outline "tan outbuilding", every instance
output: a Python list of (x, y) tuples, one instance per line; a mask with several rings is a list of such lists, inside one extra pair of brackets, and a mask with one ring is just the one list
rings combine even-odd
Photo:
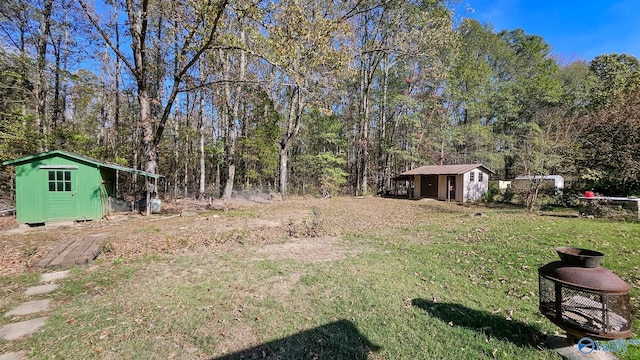
[(494, 172), (481, 164), (460, 164), (458, 165), (430, 165), (422, 166), (402, 173), (395, 179), (403, 179), (411, 182), (413, 191), (410, 194), (413, 199), (426, 198), (436, 198), (440, 200), (462, 202), (478, 200), (488, 191), (489, 177)]

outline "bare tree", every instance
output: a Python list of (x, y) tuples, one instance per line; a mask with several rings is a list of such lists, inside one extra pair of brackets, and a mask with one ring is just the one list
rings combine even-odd
[[(77, 0), (84, 12), (102, 38), (130, 72), (135, 80), (140, 113), (142, 134), (142, 143), (145, 160), (145, 171), (152, 173), (157, 173), (157, 160), (158, 146), (162, 138), (163, 132), (182, 83), (190, 70), (207, 50), (211, 48), (219, 32), (219, 25), (229, 0), (210, 0), (200, 3), (170, 2), (153, 2), (149, 0), (125, 0), (124, 7), (128, 18), (127, 22), (131, 53), (126, 53), (114, 43), (113, 36), (99, 18), (94, 9), (90, 7), (86, 0)], [(150, 76), (148, 42), (150, 16), (154, 7), (161, 6), (171, 10), (175, 19), (174, 26), (171, 30), (179, 41), (175, 54), (177, 66), (168, 80), (172, 87), (165, 99), (153, 99), (150, 94), (151, 86), (149, 82)], [(151, 108), (153, 103), (163, 103), (160, 119), (153, 118)], [(103, 8), (118, 7), (120, 2), (104, 2)]]

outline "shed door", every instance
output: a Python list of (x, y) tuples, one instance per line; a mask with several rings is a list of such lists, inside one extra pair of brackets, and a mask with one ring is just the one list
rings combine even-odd
[(448, 190), (447, 201), (455, 201), (456, 199), (456, 177), (454, 176), (447, 176), (447, 188)]
[(421, 197), (427, 197), (438, 198), (438, 175), (428, 175), (426, 176), (422, 176), (421, 193)]
[(45, 206), (45, 216), (48, 220), (61, 219), (67, 219), (71, 220), (76, 218), (76, 210), (77, 206), (76, 201), (76, 191), (77, 185), (75, 179), (75, 171), (72, 169), (48, 169), (46, 173)]

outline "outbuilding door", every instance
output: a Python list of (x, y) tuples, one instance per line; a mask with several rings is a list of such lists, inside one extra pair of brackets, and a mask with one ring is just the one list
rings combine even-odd
[(456, 176), (447, 176), (447, 190), (448, 192), (446, 201), (455, 201), (456, 199)]
[(438, 175), (427, 175), (425, 176), (421, 176), (421, 192), (420, 196), (425, 197), (438, 198)]
[(76, 192), (77, 188), (76, 177), (76, 170), (69, 168), (62, 169), (51, 169), (43, 170), (46, 172), (45, 207), (45, 216), (47, 220), (66, 219), (75, 219), (77, 215), (77, 201)]

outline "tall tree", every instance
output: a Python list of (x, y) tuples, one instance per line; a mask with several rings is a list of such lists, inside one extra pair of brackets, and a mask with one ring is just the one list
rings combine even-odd
[(460, 54), (448, 79), (450, 97), (450, 103), (454, 106), (453, 116), (465, 131), (465, 138), (458, 148), (459, 155), (467, 161), (481, 161), (495, 168), (502, 166), (501, 175), (509, 179), (519, 170), (515, 164), (515, 154), (518, 130), (522, 125), (530, 122), (539, 110), (559, 104), (562, 96), (562, 83), (558, 75), (559, 68), (555, 60), (549, 57), (550, 47), (541, 37), (527, 34), (521, 29), (505, 31), (495, 34), (490, 26), (482, 26), (473, 20), (463, 22), (460, 29), (463, 41)]
[[(236, 165), (236, 157), (239, 117), (239, 111), (242, 100), (242, 82), (244, 81), (246, 69), (246, 54), (244, 50), (240, 48), (240, 60), (238, 66), (238, 75), (234, 95), (232, 98), (231, 84), (229, 80), (224, 82), (224, 105), (223, 107), (226, 130), (226, 153), (227, 177), (223, 193), (223, 198), (227, 200), (231, 198), (235, 181)], [(223, 69), (224, 79), (231, 79), (231, 54), (220, 49), (220, 59)], [(243, 46), (246, 40), (243, 19), (240, 19), (239, 23), (240, 41)]]
[[(35, 91), (37, 99), (37, 124), (43, 137), (46, 137), (48, 127), (46, 114), (47, 106), (47, 91), (48, 85), (45, 72), (47, 64), (46, 58), (47, 54), (47, 48), (49, 44), (51, 31), (51, 18), (53, 6), (53, 0), (44, 0), (41, 15), (40, 27), (36, 41), (37, 56), (36, 65), (37, 80)], [(42, 142), (41, 149), (42, 151), (46, 150), (46, 145)]]
[(593, 108), (593, 91), (597, 82), (597, 77), (590, 71), (588, 63), (584, 61), (575, 61), (561, 68), (559, 75), (562, 82), (563, 92), (561, 102), (568, 110), (572, 114), (584, 114), (589, 108)]
[[(356, 151), (358, 161), (355, 167), (355, 189), (358, 194), (369, 194), (369, 184), (372, 142), (371, 135), (374, 129), (386, 133), (386, 123), (391, 117), (388, 113), (387, 99), (389, 94), (385, 90), (390, 69), (401, 63), (406, 62), (412, 64), (405, 67), (409, 72), (404, 74), (407, 79), (423, 79), (413, 84), (424, 87), (413, 89), (426, 90), (433, 89), (436, 82), (443, 79), (447, 64), (446, 53), (448, 48), (455, 47), (455, 34), (452, 27), (451, 14), (440, 0), (422, 1), (388, 1), (381, 3), (362, 1), (359, 8), (367, 9), (353, 17), (356, 39), (352, 40), (358, 47), (355, 56), (357, 67), (358, 108)], [(379, 90), (382, 95), (377, 102), (373, 96), (374, 90)], [(371, 111), (375, 109), (381, 109), (376, 116)], [(374, 164), (378, 164), (378, 159), (373, 159)], [(405, 87), (399, 91), (406, 91)]]
[(0, 159), (4, 161), (38, 151), (39, 142), (38, 128), (33, 126), (35, 118), (35, 113), (26, 110), (33, 107), (34, 99), (30, 95), (32, 89), (28, 83), (24, 84), (23, 70), (32, 68), (36, 65), (25, 57), (8, 53), (0, 48)]
[(578, 147), (578, 140), (583, 132), (582, 123), (561, 105), (537, 110), (530, 122), (518, 124), (515, 152), (516, 164), (523, 175), (529, 176), (531, 180), (528, 187), (523, 191), (525, 207), (530, 211), (535, 210), (538, 205), (538, 199), (540, 192), (544, 186), (545, 181), (541, 176), (552, 174), (563, 174), (572, 173), (571, 169), (574, 165)]
[(283, 117), (282, 134), (279, 143), (279, 191), (285, 197), (288, 191), (289, 152), (302, 124), (302, 116), (308, 104), (320, 102), (323, 96), (334, 81), (336, 75), (344, 70), (346, 65), (346, 53), (345, 44), (341, 39), (346, 29), (346, 24), (341, 18), (345, 11), (343, 5), (332, 2), (315, 1), (305, 4), (297, 0), (287, 0), (271, 4), (270, 19), (266, 26), (268, 34), (269, 61), (275, 65), (282, 81), (274, 86), (284, 90), (276, 91), (284, 100), (286, 110)]
[(21, 69), (25, 73), (22, 73), (23, 84), (28, 85), (32, 90), (35, 119), (35, 125), (40, 135), (37, 140), (39, 151), (47, 148), (45, 137), (48, 131), (47, 98), (49, 87), (49, 65), (48, 60), (49, 48), (51, 41), (52, 17), (54, 6), (54, 0), (44, 0), (42, 1), (5, 1), (0, 7), (0, 34), (3, 46), (12, 47), (24, 58), (33, 59), (34, 65), (31, 69), (33, 73), (27, 73), (25, 68)]
[(610, 54), (596, 56), (590, 63), (590, 69), (597, 79), (597, 82), (592, 97), (592, 107), (598, 108), (606, 106), (615, 101), (619, 96), (632, 91), (640, 87), (640, 62), (636, 57), (626, 54)]
[(457, 161), (465, 163), (480, 162), (494, 169), (503, 168), (502, 156), (496, 150), (496, 136), (491, 125), (500, 117), (492, 102), (496, 97), (500, 87), (498, 81), (496, 65), (508, 57), (510, 51), (508, 45), (497, 36), (489, 25), (482, 25), (474, 19), (465, 19), (457, 29), (462, 43), (453, 65), (447, 76), (447, 99), (451, 121), (461, 129), (463, 138), (456, 148), (457, 153), (449, 155)]
[[(219, 25), (229, 0), (211, 0), (200, 3), (170, 2), (171, 4), (146, 0), (127, 0), (124, 4), (124, 9), (127, 15), (127, 31), (129, 38), (131, 52), (127, 53), (114, 43), (114, 36), (86, 0), (77, 0), (95, 29), (115, 54), (129, 70), (135, 81), (139, 108), (143, 151), (145, 159), (145, 171), (152, 173), (157, 173), (157, 164), (158, 146), (162, 138), (163, 132), (182, 83), (192, 67), (196, 64), (203, 53), (212, 47), (219, 33)], [(170, 30), (178, 41), (175, 56), (177, 66), (167, 80), (171, 88), (165, 99), (153, 99), (149, 92), (154, 84), (149, 83), (151, 75), (149, 65), (151, 55), (148, 51), (149, 43), (149, 25), (153, 7), (162, 6), (170, 10), (174, 21), (174, 27)], [(163, 104), (159, 120), (153, 118), (151, 107), (154, 102)], [(120, 7), (120, 2), (107, 2), (102, 4), (103, 9)], [(154, 79), (159, 83), (162, 79)]]
[(632, 91), (612, 99), (608, 106), (602, 108), (584, 117), (585, 131), (580, 137), (582, 160), (579, 164), (582, 168), (581, 176), (588, 184), (607, 194), (625, 196), (635, 191), (636, 196), (640, 185), (640, 125), (640, 92)]
[(329, 196), (339, 192), (342, 186), (346, 184), (347, 179), (345, 151), (347, 143), (346, 134), (338, 116), (330, 113), (323, 113), (317, 109), (313, 109), (305, 117), (306, 126), (302, 131), (294, 146), (295, 150), (294, 163), (292, 174), (293, 182), (303, 190), (303, 194), (312, 194), (324, 196)]

